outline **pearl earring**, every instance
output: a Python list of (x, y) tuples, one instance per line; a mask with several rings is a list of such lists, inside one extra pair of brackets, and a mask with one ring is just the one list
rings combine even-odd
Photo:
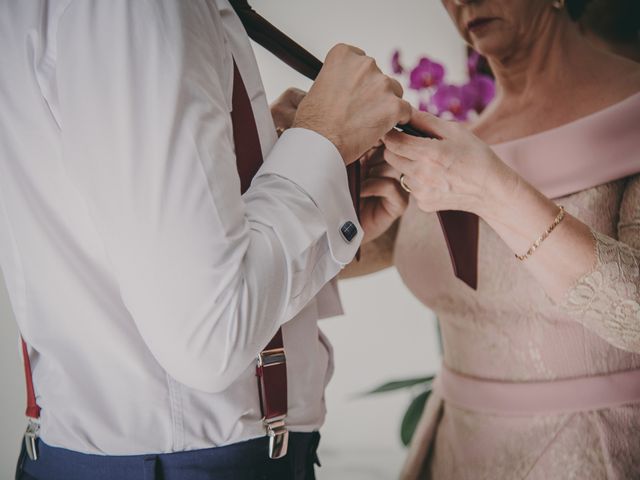
[(552, 3), (552, 5), (555, 9), (560, 10), (564, 9), (566, 0), (554, 0)]

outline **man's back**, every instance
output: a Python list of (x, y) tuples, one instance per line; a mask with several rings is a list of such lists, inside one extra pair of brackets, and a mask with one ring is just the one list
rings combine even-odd
[[(20, 329), (29, 344), (38, 401), (42, 409), (41, 437), (49, 444), (88, 453), (119, 454), (178, 451), (221, 445), (264, 435), (252, 355), (241, 368), (236, 367), (228, 386), (215, 386), (216, 375), (225, 374), (224, 359), (208, 366), (213, 384), (191, 389), (184, 375), (167, 373), (185, 351), (197, 351), (214, 330), (188, 325), (209, 313), (198, 309), (224, 309), (225, 293), (211, 288), (209, 304), (196, 304), (197, 285), (224, 281), (196, 263), (207, 258), (188, 254), (188, 248), (200, 248), (197, 232), (187, 231), (174, 218), (207, 208), (206, 183), (217, 189), (217, 171), (191, 171), (196, 163), (177, 164), (192, 135), (211, 134), (195, 131), (196, 120), (178, 127), (164, 122), (176, 119), (184, 89), (219, 87), (231, 101), (232, 80), (225, 75), (233, 54), (247, 81), (264, 153), (270, 151), (275, 141), (273, 126), (248, 42), (240, 36), (242, 30), (226, 2), (202, 4), (180, 10), (168, 1), (149, 8), (147, 24), (130, 24), (142, 12), (129, 11), (124, 1), (110, 10), (111, 20), (92, 8), (78, 8), (69, 1), (2, 2), (0, 104), (0, 260)], [(324, 418), (323, 389), (328, 377), (330, 358), (326, 341), (320, 340), (314, 301), (284, 328), (290, 367), (290, 427), (315, 430)], [(122, 175), (137, 182), (135, 186), (110, 183), (118, 189), (91, 189), (91, 183), (128, 166), (115, 157), (137, 148), (138, 139), (127, 136), (146, 135), (152, 130), (139, 127), (151, 116), (163, 120), (154, 126), (155, 157), (139, 158), (140, 172), (126, 172)], [(155, 84), (116, 85), (107, 78), (118, 67), (120, 51), (129, 47), (135, 49), (125, 61), (138, 61), (137, 70), (164, 74)], [(105, 56), (85, 65), (82, 60), (91, 56), (66, 51), (84, 28), (87, 41), (108, 42), (115, 60)], [(182, 310), (183, 319), (177, 321), (177, 329), (199, 334), (192, 338), (171, 337), (162, 317)], [(191, 24), (192, 36), (182, 37), (184, 45), (169, 45), (161, 36)], [(138, 113), (150, 105), (136, 98), (137, 90), (156, 89), (155, 111)], [(228, 138), (230, 124), (226, 118), (210, 118), (207, 128)], [(158, 242), (183, 242), (175, 258), (162, 258), (163, 248)], [(117, 124), (98, 97), (103, 94), (119, 103), (112, 110), (123, 115)], [(219, 351), (242, 347), (243, 339), (230, 337), (221, 337)], [(86, 141), (104, 157), (97, 159), (81, 158), (78, 154)], [(78, 107), (96, 117), (80, 123), (75, 120)], [(179, 201), (154, 202), (154, 195), (180, 195)], [(142, 42), (131, 42), (131, 35), (147, 35)], [(169, 211), (175, 205), (187, 205), (182, 213)], [(146, 232), (158, 232), (154, 238), (144, 237)], [(155, 24), (173, 18), (174, 24)], [(96, 202), (109, 204), (98, 211)], [(198, 108), (187, 101), (182, 107)], [(208, 78), (193, 78), (205, 72)], [(136, 178), (151, 173), (157, 177)]]
[[(228, 0), (66, 0), (2, 2), (0, 13), (0, 216), (0, 261), (22, 336), (28, 346), (25, 366), (36, 393), (30, 413), (41, 407), (40, 433), (31, 422), (18, 468), (18, 478), (57, 480), (138, 480), (140, 476), (189, 479), (221, 474), (228, 478), (313, 478), (315, 455), (324, 414), (324, 388), (331, 374), (331, 349), (318, 329), (317, 319), (341, 312), (333, 279), (354, 257), (364, 235), (352, 201), (345, 166), (354, 163), (397, 123), (408, 122), (412, 112), (399, 84), (382, 74), (373, 61), (357, 48), (339, 44), (331, 50), (312, 90), (297, 107), (288, 129), (278, 139), (247, 35)], [(388, 196), (398, 205), (407, 203), (389, 178), (367, 218), (380, 233), (398, 218), (379, 207)], [(281, 328), (284, 350), (271, 340)]]

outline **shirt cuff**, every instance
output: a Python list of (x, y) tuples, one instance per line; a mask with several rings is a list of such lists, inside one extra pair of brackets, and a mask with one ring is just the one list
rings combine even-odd
[[(347, 174), (344, 162), (339, 152), (332, 142), (316, 132), (301, 128), (293, 128), (284, 132), (271, 151), (256, 176), (275, 175), (282, 177), (292, 182), (312, 199), (324, 218), (330, 250), (334, 260), (344, 266), (353, 260), (363, 238), (363, 230), (358, 221), (349, 190)], [(357, 229), (357, 234), (348, 241), (341, 233), (343, 226), (351, 221)]]

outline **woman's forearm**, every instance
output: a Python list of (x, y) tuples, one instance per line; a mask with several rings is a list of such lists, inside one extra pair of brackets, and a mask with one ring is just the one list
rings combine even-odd
[[(550, 297), (558, 302), (576, 282), (594, 268), (596, 262), (595, 241), (589, 227), (568, 213), (562, 221), (540, 245), (531, 256), (522, 261), (524, 265), (540, 283)], [(559, 212), (559, 206), (517, 176), (508, 188), (504, 184), (496, 185), (491, 201), (487, 203), (482, 214), (483, 218), (505, 242), (515, 254), (524, 254), (529, 248), (553, 222)]]
[[(423, 211), (460, 210), (477, 214), (495, 231), (515, 254), (522, 255), (545, 233), (551, 233), (528, 258), (522, 260), (523, 264), (564, 314), (576, 320), (614, 345), (630, 351), (640, 351), (640, 253), (639, 230), (640, 181), (635, 177), (627, 182), (620, 208), (620, 217), (617, 235), (610, 237), (591, 230), (588, 226), (571, 215), (571, 208), (553, 231), (549, 230), (560, 211), (559, 206), (530, 185), (505, 164), (489, 147), (468, 131), (456, 124), (445, 122), (424, 112), (414, 112), (411, 125), (436, 134), (438, 139), (425, 139), (403, 135), (393, 131), (385, 136), (385, 159), (403, 175), (418, 207)], [(511, 261), (520, 262), (514, 256)]]
[[(636, 176), (628, 181), (622, 198), (617, 236), (611, 237), (590, 229), (587, 225), (568, 215), (525, 263), (528, 268), (555, 302), (561, 312), (580, 323), (616, 347), (629, 351), (640, 352), (640, 215), (640, 177)], [(486, 219), (512, 249), (518, 253), (528, 249), (526, 239), (540, 223), (551, 222), (557, 212), (557, 206), (526, 184), (515, 189), (513, 195), (508, 195), (499, 205), (495, 205), (493, 215), (486, 213)]]

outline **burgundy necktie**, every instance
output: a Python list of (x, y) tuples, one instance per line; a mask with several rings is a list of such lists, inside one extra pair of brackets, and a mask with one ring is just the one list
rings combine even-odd
[[(229, 0), (232, 6), (238, 15), (250, 38), (262, 46), (292, 68), (311, 80), (315, 80), (322, 67), (322, 62), (290, 38), (276, 28), (254, 11), (246, 0)], [(360, 191), (361, 185), (360, 176), (361, 164), (357, 161), (347, 167), (347, 171), (350, 191), (355, 210), (359, 216), (360, 207)]]
[[(229, 0), (242, 22), (248, 34), (252, 39), (275, 55), (301, 74), (314, 81), (322, 66), (322, 62), (276, 28), (254, 11), (246, 0)], [(477, 288), (478, 222), (478, 217), (471, 213), (456, 211), (440, 211), (438, 217), (442, 228), (453, 266), (454, 274), (472, 288)], [(360, 162), (355, 162), (348, 170), (350, 188), (354, 204), (359, 212), (360, 178)], [(430, 136), (403, 124), (402, 129), (406, 133), (418, 136)]]

